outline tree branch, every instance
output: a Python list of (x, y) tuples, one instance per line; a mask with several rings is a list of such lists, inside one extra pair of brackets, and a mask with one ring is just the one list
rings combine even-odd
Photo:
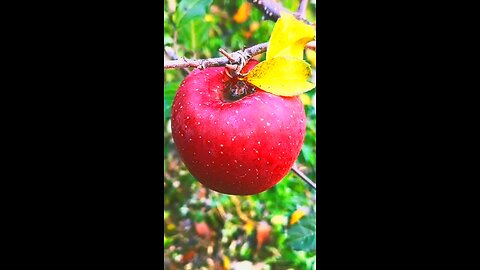
[(265, 16), (265, 19), (267, 19), (275, 21), (280, 17), (280, 13), (283, 11), (291, 13), (288, 9), (284, 8), (281, 4), (270, 0), (246, 0), (251, 3), (257, 8), (263, 12)]
[[(239, 63), (242, 56), (241, 52), (246, 53), (250, 57), (265, 52), (268, 46), (268, 42), (266, 43), (259, 44), (243, 50), (236, 51), (230, 55), (235, 61), (226, 57), (222, 57), (205, 59), (188, 59), (184, 58), (170, 61), (164, 63), (164, 69), (194, 68), (201, 68), (221, 66), (225, 66), (226, 64), (234, 62)], [(313, 24), (305, 19), (305, 14), (308, 0), (301, 0), (297, 12), (293, 13), (278, 3), (271, 0), (247, 0), (263, 12), (266, 19), (268, 19), (276, 21), (280, 16), (280, 12), (287, 12), (294, 15), (298, 19), (302, 20), (306, 23), (311, 25)], [(305, 46), (305, 47), (316, 51), (316, 42), (312, 41)]]
[[(201, 59), (188, 59), (184, 58), (176, 60), (168, 61), (164, 63), (164, 69), (192, 68), (202, 68), (218, 66), (224, 66), (231, 61), (226, 57), (217, 57), (219, 58)], [(266, 42), (247, 48), (243, 50), (239, 50), (230, 54), (230, 55), (236, 62), (240, 62), (240, 58), (245, 54), (249, 55), (251, 57), (257, 55), (261, 53), (266, 52), (268, 46), (268, 42)]]
[(289, 13), (293, 15), (298, 19), (301, 20), (310, 25), (312, 25), (313, 24), (304, 18), (298, 15), (298, 13), (294, 13), (284, 7), (283, 6), (282, 4), (275, 2), (271, 0), (246, 0), (251, 3), (264, 14), (265, 19), (270, 19), (268, 20), (276, 21), (280, 16), (281, 12), (285, 12)]
[[(173, 60), (177, 60), (178, 58), (178, 57), (173, 49), (167, 46), (165, 47), (164, 48), (164, 55), (168, 58)], [(182, 68), (182, 72), (185, 76), (189, 74), (191, 72), (188, 69), (184, 68)]]
[(297, 12), (296, 12), (299, 17), (305, 19), (306, 17), (306, 12), (307, 8), (308, 0), (301, 0), (298, 8)]
[(295, 166), (290, 169), (295, 173), (304, 181), (314, 189), (316, 190), (316, 184), (311, 180), (297, 168)]

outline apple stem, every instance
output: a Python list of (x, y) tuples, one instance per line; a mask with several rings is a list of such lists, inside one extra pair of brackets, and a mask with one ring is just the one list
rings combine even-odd
[[(219, 52), (229, 59), (229, 60), (231, 64), (226, 64), (226, 67), (231, 70), (235, 70), (235, 74), (236, 76), (240, 76), (242, 77), (246, 75), (247, 74), (242, 74), (241, 71), (248, 61), (252, 56), (247, 52), (245, 52), (245, 48), (244, 48), (240, 51), (234, 52), (238, 54), (237, 58), (232, 57), (231, 55), (226, 52), (227, 51), (220, 47)], [(229, 77), (232, 78), (231, 73), (227, 72)]]
[(300, 177), (300, 178), (314, 189), (316, 190), (316, 184), (311, 180), (297, 168), (296, 167), (292, 167), (291, 170)]

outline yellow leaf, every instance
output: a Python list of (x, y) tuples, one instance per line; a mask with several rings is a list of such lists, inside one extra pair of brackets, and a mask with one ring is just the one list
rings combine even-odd
[(243, 227), (244, 230), (246, 231), (247, 235), (251, 234), (255, 226), (255, 223), (252, 221), (247, 221), (247, 222)]
[(230, 269), (230, 263), (231, 265), (229, 257), (225, 256), (224, 255), (223, 261), (224, 269)]
[(316, 52), (313, 50), (307, 49), (306, 52), (306, 57), (309, 62), (310, 62), (313, 67), (316, 67)]
[(304, 105), (310, 105), (311, 103), (310, 97), (306, 94), (301, 94), (300, 97), (301, 100)]
[(214, 20), (214, 19), (213, 15), (209, 14), (206, 14), (204, 18), (205, 21), (208, 22), (213, 22)]
[(294, 58), (278, 57), (263, 61), (257, 65), (250, 71), (246, 77), (246, 81), (255, 86), (267, 92), (281, 96), (295, 96), (310, 90), (316, 86), (307, 80), (311, 75), (311, 69), (309, 64), (302, 60)]
[(280, 56), (293, 57), (299, 59), (303, 59), (303, 51), (306, 44), (307, 43), (315, 39), (316, 34), (314, 26), (309, 25), (297, 19), (292, 15), (287, 13), (282, 13), (281, 16), (275, 24), (269, 43), (266, 56), (267, 60)]
[(175, 230), (175, 228), (176, 228), (174, 224), (171, 223), (167, 225), (167, 230), (168, 230), (170, 231)]
[(290, 219), (290, 225), (292, 225), (296, 223), (306, 214), (303, 210), (299, 209), (295, 211), (294, 211), (291, 216)]

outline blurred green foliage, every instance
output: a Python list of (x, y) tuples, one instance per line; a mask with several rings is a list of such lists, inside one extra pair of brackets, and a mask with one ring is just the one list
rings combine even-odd
[[(170, 126), (171, 105), (177, 89), (186, 74), (180, 69), (164, 70), (164, 189), (164, 249), (165, 269), (315, 269), (316, 247), (315, 239), (316, 233), (316, 192), (292, 172), (273, 188), (257, 195), (247, 196), (230, 196), (209, 190), (196, 181), (181, 162), (172, 140)], [(239, 49), (268, 41), (274, 25), (273, 21), (262, 20), (262, 13), (252, 6), (246, 20), (241, 22), (233, 18), (245, 0), (164, 0), (164, 46), (172, 49), (178, 57), (197, 58), (219, 57), (218, 49), (223, 48), (231, 52)], [(296, 163), (302, 171), (312, 179), (316, 180), (316, 88), (302, 96), (307, 117), (307, 131), (302, 151)], [(310, 1), (307, 11), (307, 20), (315, 21), (315, 1)], [(298, 8), (299, 0), (279, 1), (287, 8), (293, 11)], [(295, 216), (300, 217), (298, 222), (291, 224)], [(317, 68), (312, 65), (314, 75)], [(260, 60), (266, 58), (263, 53)], [(312, 61), (306, 56), (307, 62)]]

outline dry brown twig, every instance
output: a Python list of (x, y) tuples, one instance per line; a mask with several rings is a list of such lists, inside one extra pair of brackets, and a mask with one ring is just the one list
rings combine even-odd
[[(226, 57), (217, 57), (219, 58), (199, 59), (188, 59), (184, 58), (166, 62), (164, 64), (164, 69), (189, 68), (202, 68), (218, 66), (224, 66), (231, 61)], [(251, 47), (244, 50), (239, 50), (229, 54), (236, 62), (240, 62), (241, 57), (244, 57), (244, 53), (251, 56), (257, 55), (261, 53), (266, 52), (268, 46), (268, 42), (262, 43)]]

